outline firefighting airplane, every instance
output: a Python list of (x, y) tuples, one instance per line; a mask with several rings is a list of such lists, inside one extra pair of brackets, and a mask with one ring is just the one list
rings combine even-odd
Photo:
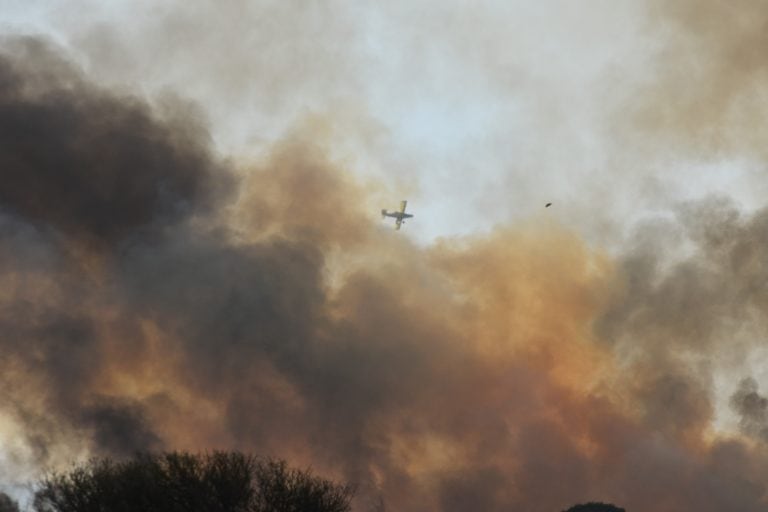
[(399, 230), (404, 223), (406, 218), (411, 218), (414, 216), (411, 214), (406, 214), (405, 211), (407, 203), (407, 200), (402, 200), (400, 204), (400, 210), (398, 211), (389, 212), (385, 209), (381, 209), (382, 218), (387, 217), (391, 217), (396, 219), (395, 225), (396, 223), (395, 229)]

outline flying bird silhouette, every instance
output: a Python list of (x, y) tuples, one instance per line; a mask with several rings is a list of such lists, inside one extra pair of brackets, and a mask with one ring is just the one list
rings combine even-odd
[(545, 207), (546, 208), (550, 207), (552, 204), (551, 202), (550, 202), (546, 204)]

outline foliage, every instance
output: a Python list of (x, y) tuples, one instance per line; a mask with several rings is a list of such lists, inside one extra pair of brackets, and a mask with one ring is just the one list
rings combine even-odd
[(107, 459), (94, 459), (67, 472), (51, 474), (41, 482), (41, 489), (35, 494), (34, 507), (37, 512), (349, 512), (353, 491), (351, 487), (334, 483), (312, 475), (309, 470), (290, 469), (284, 461), (264, 460), (234, 452), (218, 452), (202, 455), (175, 452), (160, 454), (140, 454), (130, 460), (117, 462)]
[(591, 502), (584, 504), (576, 505), (563, 512), (625, 512), (625, 509), (617, 507), (615, 505), (598, 502)]
[(0, 512), (19, 512), (18, 503), (5, 493), (0, 492)]

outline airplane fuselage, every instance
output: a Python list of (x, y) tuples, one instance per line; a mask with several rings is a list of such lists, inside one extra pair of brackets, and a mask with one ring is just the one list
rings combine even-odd
[(413, 217), (413, 215), (405, 213), (405, 210), (407, 205), (407, 201), (403, 200), (400, 204), (400, 210), (391, 212), (385, 209), (381, 209), (382, 218), (387, 217), (396, 218), (395, 229), (399, 230), (405, 219)]
[(414, 216), (411, 214), (403, 213), (395, 211), (391, 212), (384, 210), (383, 209), (382, 214), (383, 216), (390, 217), (398, 219), (404, 219), (411, 218)]

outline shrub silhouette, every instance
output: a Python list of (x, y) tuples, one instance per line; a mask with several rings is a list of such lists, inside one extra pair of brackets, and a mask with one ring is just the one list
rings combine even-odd
[(160, 454), (140, 454), (128, 461), (116, 462), (109, 459), (94, 459), (67, 472), (51, 474), (40, 483), (40, 489), (36, 492), (33, 507), (38, 512), (345, 512), (349, 511), (353, 491), (350, 486), (337, 484), (312, 475), (308, 470), (290, 469), (284, 461), (268, 459), (264, 460), (235, 452), (218, 452), (202, 455), (175, 452)]
[(577, 505), (573, 506), (565, 511), (563, 512), (626, 512), (625, 509), (617, 507), (615, 505), (598, 502), (589, 502), (589, 503)]
[(18, 503), (5, 493), (0, 492), (0, 512), (19, 512)]

